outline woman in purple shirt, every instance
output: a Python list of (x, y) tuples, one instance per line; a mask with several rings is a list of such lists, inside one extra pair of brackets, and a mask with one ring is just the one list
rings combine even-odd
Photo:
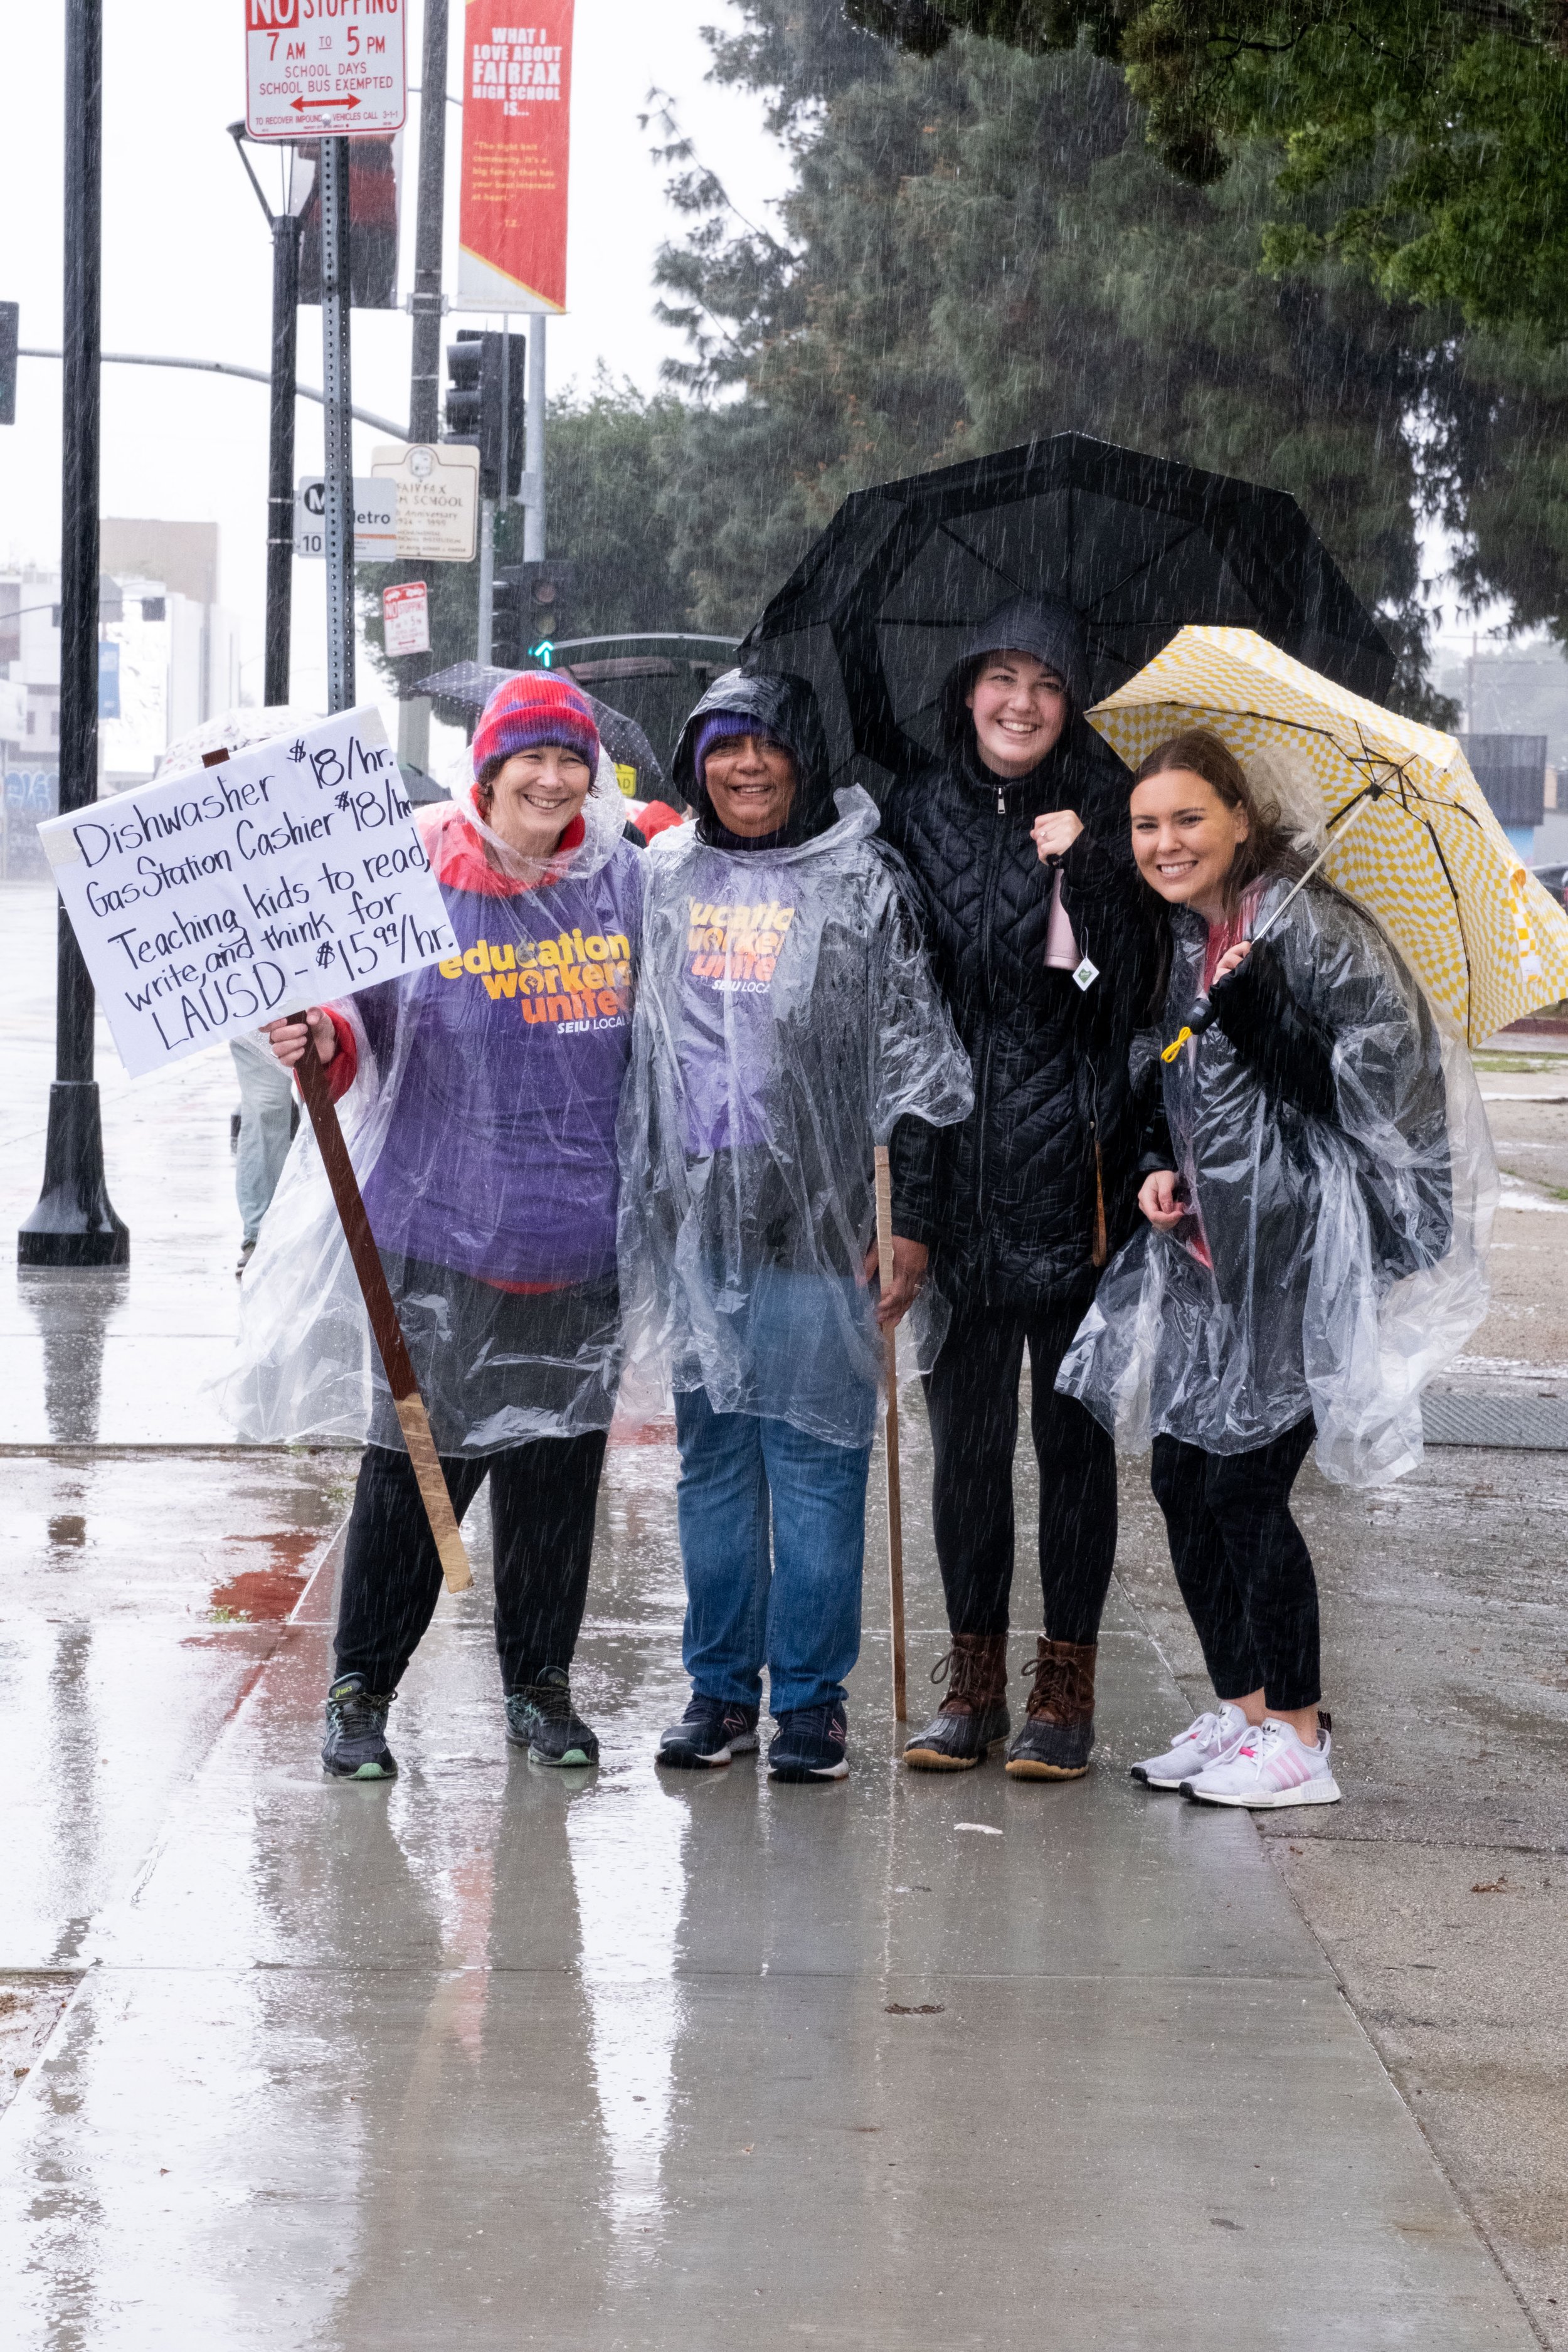
[[(632, 967), (640, 930), (642, 867), (586, 702), (569, 681), (540, 672), (511, 679), (491, 698), (475, 736), (470, 793), (419, 812), (420, 834), (458, 946), (450, 960), (270, 1028), (273, 1051), (289, 1066), (313, 1049), (344, 1109), (363, 1193), (459, 1519), (489, 1475), (494, 1532), (495, 1622), (510, 1739), (541, 1763), (592, 1765), (599, 1746), (571, 1704), (569, 1669), (585, 1604), (597, 1489), (619, 1374), (615, 1125), (629, 1047)], [(382, 1368), (342, 1291), (341, 1243), (329, 1218), (317, 1245), (328, 1278), (301, 1301), (301, 1220), (321, 1213), (322, 1187), (312, 1154), (275, 1234), (271, 1222), (246, 1281), (251, 1423), (270, 1421), (272, 1435), (363, 1424), (364, 1370), (370, 1374), (370, 1427), (347, 1538), (322, 1765), (334, 1777), (379, 1780), (396, 1771), (384, 1735), (391, 1698), (437, 1604), (440, 1567)], [(306, 1308), (309, 1334), (279, 1328), (290, 1298)], [(351, 1368), (341, 1342), (349, 1327), (356, 1344)]]

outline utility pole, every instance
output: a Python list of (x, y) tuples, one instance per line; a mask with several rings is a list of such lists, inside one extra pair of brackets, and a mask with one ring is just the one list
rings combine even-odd
[[(410, 302), (412, 328), (409, 442), (434, 445), (439, 435), (447, 82), (449, 42), (447, 0), (426, 0), (420, 111), (415, 282)], [(428, 773), (431, 698), (418, 695), (399, 700), (397, 755), (402, 762)]]
[(447, 0), (426, 0), (423, 70), (421, 86), (415, 284), (410, 304), (413, 320), (409, 441), (432, 445), (437, 439), (440, 377), (447, 81), (448, 52)]
[(291, 147), (283, 150), (288, 190), (281, 211), (274, 212), (245, 151), (246, 124), (237, 121), (228, 128), (268, 224), (273, 245), (267, 587), (263, 702), (271, 707), (285, 705), (289, 698), (290, 667), (298, 299), (301, 221), (312, 171)]
[(541, 561), (545, 555), (545, 488), (546, 315), (541, 311), (532, 316), (528, 340), (527, 361), (528, 373), (524, 471), (524, 561)]
[[(66, 814), (95, 802), (98, 789), (99, 492), (101, 240), (101, 0), (66, 0), (64, 273), (59, 812)], [(50, 1088), (43, 1192), (18, 1234), (18, 1262), (23, 1266), (54, 1268), (125, 1265), (130, 1260), (130, 1234), (109, 1200), (104, 1169), (99, 1091), (94, 1077), (94, 991), (62, 903), (58, 917), (56, 1078)]]
[(354, 530), (351, 397), (350, 164), (348, 138), (339, 135), (321, 140), (321, 240), (325, 417), (324, 517), (328, 653), (329, 709), (333, 713), (352, 708), (355, 698)]

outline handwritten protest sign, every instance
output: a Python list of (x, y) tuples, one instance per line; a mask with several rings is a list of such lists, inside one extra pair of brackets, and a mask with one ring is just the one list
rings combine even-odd
[(124, 1066), (135, 1076), (255, 1028), (303, 1003), (336, 999), (458, 951), (377, 711), (365, 706), (210, 767), (114, 796), (39, 825), (39, 836)]

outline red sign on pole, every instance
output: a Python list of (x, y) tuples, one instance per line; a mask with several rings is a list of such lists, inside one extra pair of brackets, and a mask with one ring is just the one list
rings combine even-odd
[(491, 311), (562, 312), (566, 302), (566, 247), (573, 0), (533, 0), (535, 22), (498, 25), (496, 0), (467, 0), (465, 14), (462, 174), (457, 307)]

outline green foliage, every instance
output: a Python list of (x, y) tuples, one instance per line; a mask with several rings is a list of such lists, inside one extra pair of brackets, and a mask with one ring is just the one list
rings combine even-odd
[[(1198, 184), (1213, 184), (1247, 148), (1268, 143), (1277, 213), (1264, 242), (1272, 265), (1288, 268), (1330, 250), (1363, 268), (1390, 298), (1458, 306), (1469, 324), (1561, 338), (1568, 331), (1568, 46), (1560, 0), (922, 0), (922, 14), (1032, 50), (1084, 43), (1125, 65), (1131, 91), (1148, 108), (1148, 137), (1165, 163)], [(1296, 215), (1295, 200), (1315, 193), (1328, 199), (1327, 218), (1317, 226)], [(889, 37), (930, 40), (889, 24)]]
[(821, 39), (790, 0), (745, 0), (743, 35), (716, 49), (721, 76), (763, 89), (798, 159), (798, 183), (782, 210), (786, 243), (732, 220), (716, 183), (688, 167), (683, 194), (699, 228), (659, 264), (668, 319), (687, 328), (694, 353), (680, 380), (698, 401), (667, 495), (679, 566), (692, 577), (700, 615), (714, 624), (757, 609), (851, 488), (1051, 431), (1077, 430), (1291, 490), (1401, 649), (1404, 707), (1442, 716), (1426, 690), (1415, 514), (1415, 459), (1405, 422), (1425, 397), (1433, 338), (1409, 306), (1390, 307), (1348, 270), (1325, 258), (1287, 282), (1264, 279), (1256, 264), (1270, 177), (1263, 158), (1250, 156), (1212, 190), (1174, 178), (1151, 152), (1121, 71), (1084, 48), (1029, 53), (960, 37), (920, 58), (837, 23)]

